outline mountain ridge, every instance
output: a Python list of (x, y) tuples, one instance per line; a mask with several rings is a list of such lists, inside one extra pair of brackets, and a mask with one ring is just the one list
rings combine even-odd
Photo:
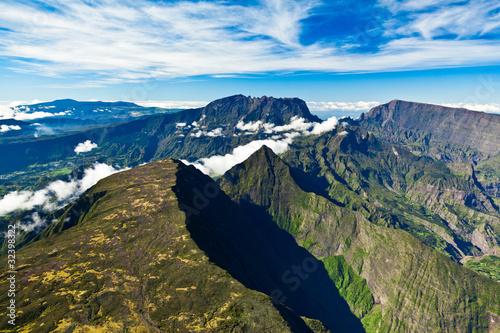
[[(468, 146), (476, 149), (485, 154), (492, 155), (500, 153), (500, 115), (465, 109), (448, 107), (438, 105), (403, 101), (399, 100), (394, 100), (388, 103), (372, 108), (368, 113), (363, 113), (357, 122), (362, 127), (375, 132), (383, 138), (397, 140), (398, 133), (405, 130), (410, 136), (412, 130), (420, 131), (431, 134), (430, 140), (434, 140), (438, 142), (448, 142)], [(387, 133), (383, 133), (377, 126), (385, 129)], [(397, 133), (392, 134), (391, 129)]]
[[(233, 122), (242, 119), (245, 123), (258, 121), (259, 120), (276, 124), (277, 125), (282, 125), (289, 122), (294, 116), (303, 118), (312, 122), (322, 122), (319, 118), (311, 114), (305, 102), (298, 98), (277, 98), (265, 96), (261, 97), (247, 97), (241, 94), (231, 96), (216, 100), (208, 104), (204, 109), (204, 114), (216, 118), (220, 123), (224, 123), (229, 120)], [(220, 107), (225, 112), (220, 112)]]

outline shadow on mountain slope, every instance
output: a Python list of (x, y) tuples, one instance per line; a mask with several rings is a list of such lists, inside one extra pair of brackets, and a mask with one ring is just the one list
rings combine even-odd
[(192, 238), (214, 263), (228, 271), (231, 275), (249, 288), (257, 290), (271, 296), (276, 304), (282, 304), (291, 309), (298, 315), (319, 320), (336, 332), (364, 332), (361, 322), (352, 314), (346, 301), (340, 296), (337, 288), (330, 278), (323, 264), (296, 243), (291, 235), (277, 226), (265, 210), (256, 206), (250, 209), (253, 213), (251, 217), (247, 215), (208, 177), (197, 171), (191, 166), (187, 167), (180, 163), (177, 173), (177, 183), (174, 189), (181, 209), (186, 212), (187, 218), (186, 222)]

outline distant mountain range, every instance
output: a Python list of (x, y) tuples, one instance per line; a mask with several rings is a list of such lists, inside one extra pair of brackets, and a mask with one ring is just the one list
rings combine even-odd
[(10, 143), (18, 141), (28, 141), (32, 140), (33, 136), (38, 137), (62, 135), (72, 132), (80, 131), (94, 127), (133, 120), (161, 113), (170, 113), (180, 111), (177, 109), (165, 109), (153, 107), (143, 107), (133, 103), (124, 102), (77, 101), (70, 99), (63, 99), (50, 102), (26, 105), (20, 105), (11, 108), (16, 120), (12, 119), (0, 119), (0, 127), (3, 123), (6, 125), (15, 121), (22, 129), (0, 132), (0, 143)]
[[(26, 105), (19, 105), (13, 108), (17, 112), (22, 113), (25, 117), (34, 116), (38, 113), (41, 119), (50, 115), (59, 117), (86, 120), (93, 120), (99, 123), (105, 123), (111, 121), (130, 119), (141, 115), (149, 115), (151, 111), (158, 108), (145, 108), (133, 103), (127, 102), (112, 102), (90, 101), (78, 101), (70, 99), (62, 99), (49, 102)], [(134, 110), (137, 114), (133, 114)]]
[[(134, 327), (144, 332), (500, 332), (500, 200), (491, 189), (500, 139), (495, 131), (498, 117), (477, 112), (395, 100), (375, 108), (355, 121), (349, 118), (320, 122), (300, 99), (253, 98), (237, 95), (211, 102), (206, 107), (110, 125), (59, 137), (0, 146), (0, 154), (12, 157), (0, 166), (5, 189), (24, 188), (34, 179), (49, 170), (96, 161), (134, 167), (103, 179), (70, 204), (50, 213), (35, 209), (17, 218), (22, 219), (36, 211), (43, 221), (42, 228), (27, 230), (18, 235), (18, 280), (24, 283), (18, 294), (18, 328), (33, 332), (76, 330), (122, 331)], [(214, 174), (210, 178), (188, 162), (202, 169), (216, 163), (228, 166), (223, 174)], [(7, 306), (9, 286), (4, 277), (0, 283), (0, 306)], [(98, 147), (76, 155), (75, 146), (90, 139)], [(59, 177), (46, 177), (31, 189), (42, 188)], [(237, 159), (243, 148), (250, 152), (239, 164)], [(0, 328), (8, 327), (6, 316), (0, 322)], [(0, 266), (5, 272), (7, 261), (2, 260)], [(81, 177), (82, 168), (73, 176)]]

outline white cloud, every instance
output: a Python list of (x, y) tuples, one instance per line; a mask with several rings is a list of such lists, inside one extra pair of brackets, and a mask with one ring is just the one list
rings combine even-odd
[(134, 101), (135, 104), (145, 107), (156, 107), (170, 109), (185, 109), (198, 108), (206, 106), (210, 102), (202, 101), (138, 101), (140, 102)]
[[(52, 114), (55, 116), (62, 116), (71, 115), (73, 114), (71, 110), (65, 110), (67, 111), (63, 111)], [(101, 110), (99, 111), (103, 111), (105, 110)], [(96, 110), (93, 111), (96, 112)]]
[(198, 138), (202, 136), (203, 135), (203, 131), (197, 131), (199, 132), (191, 133), (190, 136), (192, 137), (196, 137)]
[(478, 111), (490, 113), (500, 113), (500, 103), (482, 104), (460, 102), (462, 103), (447, 103), (441, 104), (444, 106), (456, 108), (463, 108), (475, 111)]
[(198, 128), (199, 127), (201, 122), (206, 118), (206, 115), (202, 115), (200, 119), (197, 121), (193, 121), (191, 125), (192, 126), (196, 128)]
[(381, 103), (377, 101), (369, 101), (347, 102), (319, 102), (311, 101), (306, 103), (311, 111), (357, 111), (355, 112), (363, 111), (367, 111), (376, 106), (380, 105)]
[(176, 127), (184, 127), (188, 124), (184, 122), (180, 122), (182, 123), (178, 123), (177, 122)]
[(23, 210), (30, 209), (36, 206), (42, 206), (49, 205), (49, 201), (51, 197), (49, 192), (46, 188), (35, 192), (29, 191), (23, 191), (19, 192), (17, 191), (11, 192), (4, 196), (0, 201), (0, 216), (3, 216), (14, 211), (19, 210)]
[(339, 136), (344, 136), (348, 134), (348, 132), (347, 131), (343, 131), (337, 134)]
[(51, 194), (55, 195), (58, 201), (62, 201), (65, 200), (73, 195), (73, 193), (76, 193), (79, 185), (77, 182), (70, 182), (59, 180), (49, 184), (46, 188)]
[(312, 127), (315, 123), (308, 122), (303, 118), (295, 116), (293, 117), (292, 117), (289, 124), (287, 124), (279, 126), (270, 126), (265, 130), (269, 133), (273, 132), (278, 133), (278, 132), (295, 131), (305, 131)]
[(293, 116), (288, 124), (277, 126), (271, 123), (264, 123), (261, 121), (247, 123), (243, 123), (243, 121), (239, 121), (236, 127), (240, 130), (245, 131), (251, 131), (244, 134), (255, 134), (258, 130), (263, 129), (264, 133), (269, 134), (287, 132), (299, 132), (303, 135), (317, 135), (333, 129), (338, 123), (337, 117), (332, 117), (321, 123), (309, 122), (305, 119), (297, 116)]
[[(43, 111), (37, 111), (33, 112), (31, 108), (27, 105), (42, 103), (38, 100), (34, 100), (30, 102), (21, 102), (17, 101), (11, 102), (0, 102), (0, 119), (13, 119), (22, 121), (23, 120), (31, 120), (44, 118), (49, 117), (63, 116), (72, 114), (72, 111), (69, 110), (55, 113), (51, 113)], [(46, 106), (42, 109), (48, 109), (55, 108), (55, 106)]]
[(267, 124), (259, 122), (255, 123), (246, 123), (240, 122), (239, 130), (256, 129), (252, 132), (243, 132), (248, 135), (254, 134), (259, 130), (263, 130), (265, 134), (282, 133), (281, 135), (274, 135), (267, 139), (253, 141), (245, 145), (237, 147), (230, 153), (223, 156), (218, 155), (207, 158), (202, 158), (192, 163), (182, 160), (184, 163), (193, 165), (207, 175), (222, 174), (237, 164), (242, 162), (264, 145), (268, 146), (271, 149), (277, 154), (285, 152), (295, 137), (302, 135), (318, 135), (333, 130), (338, 123), (337, 117), (332, 117), (321, 123), (311, 122), (307, 122), (303, 119), (295, 116), (291, 119), (290, 123), (282, 126), (276, 126), (273, 124)]
[(14, 118), (14, 113), (9, 104), (12, 102), (1, 102), (0, 105), (0, 119), (10, 119)]
[(0, 133), (1, 133), (13, 130), (21, 130), (21, 127), (18, 125), (1, 125), (0, 128)]
[(394, 154), (394, 155), (399, 156), (399, 154), (395, 147), (393, 146), (392, 145), (392, 150)]
[(26, 232), (30, 232), (36, 229), (38, 229), (46, 225), (46, 219), (41, 219), (38, 213), (39, 212), (35, 212), (28, 218), (29, 222), (25, 221), (23, 223), (19, 222), (16, 227), (18, 228), (16, 229)]
[(0, 101), (0, 119), (13, 119), (22, 121), (25, 120), (30, 120), (43, 118), (48, 117), (53, 117), (54, 114), (46, 112), (41, 111), (33, 112), (29, 113), (30, 109), (29, 108), (19, 108), (18, 105), (27, 105), (40, 103), (42, 101), (36, 100), (31, 101)]
[(222, 130), (224, 129), (220, 128), (217, 128), (209, 132), (206, 132), (205, 135), (211, 137), (222, 136)]
[(255, 152), (263, 146), (265, 145), (272, 149), (276, 154), (280, 154), (286, 151), (293, 140), (291, 137), (279, 141), (271, 140), (259, 140), (253, 141), (245, 145), (235, 148), (232, 153), (222, 156), (218, 155), (207, 158), (203, 158), (193, 163), (189, 163), (188, 161), (182, 160), (185, 164), (192, 164), (201, 171), (206, 174), (222, 174), (224, 173), (235, 165), (244, 161)]
[(0, 201), (0, 216), (4, 216), (17, 210), (28, 210), (36, 207), (40, 207), (47, 211), (51, 211), (63, 205), (76, 198), (98, 182), (99, 180), (112, 174), (123, 170), (118, 170), (111, 166), (101, 163), (97, 163), (85, 170), (82, 179), (78, 180), (72, 179), (68, 181), (59, 180), (51, 183), (43, 189), (36, 191), (17, 191), (11, 192), (4, 196)]
[(319, 135), (323, 133), (328, 132), (334, 129), (338, 123), (338, 119), (336, 117), (332, 117), (321, 123), (316, 123), (313, 128), (310, 132), (313, 135)]
[[(212, 137), (223, 136), (222, 131), (224, 130), (221, 128), (216, 128), (215, 130), (209, 131), (198, 130), (197, 132), (189, 134), (193, 137), (198, 137), (205, 136)], [(196, 128), (199, 126), (195, 126)]]
[(315, 125), (316, 123), (309, 122), (305, 119), (297, 116), (293, 116), (288, 124), (277, 126), (272, 123), (265, 123), (262, 121), (260, 121), (245, 123), (241, 120), (237, 123), (236, 128), (241, 131), (245, 131), (244, 135), (251, 135), (262, 129), (266, 134), (278, 133), (282, 132), (295, 131), (306, 131)]
[(90, 140), (86, 140), (86, 141), (77, 145), (74, 150), (77, 155), (81, 153), (88, 152), (98, 147), (98, 145), (94, 143), (93, 144)]
[(241, 120), (236, 124), (236, 128), (242, 131), (247, 131), (254, 132), (259, 130), (259, 129), (263, 124), (263, 122), (259, 120), (260, 121), (245, 123)]
[(54, 117), (55, 115), (51, 113), (39, 111), (35, 111), (37, 112), (28, 113), (22, 112), (17, 112), (15, 113), (13, 118), (16, 120), (21, 120), (19, 121), (26, 120), (31, 120), (45, 118), (50, 117)]

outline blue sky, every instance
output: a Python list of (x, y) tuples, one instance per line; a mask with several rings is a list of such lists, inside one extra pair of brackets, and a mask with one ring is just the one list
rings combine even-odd
[(255, 96), (300, 97), (307, 101), (326, 102), (386, 102), (395, 98), (424, 102), (458, 105), (474, 105), (478, 108), (500, 108), (500, 2), (495, 0), (458, 1), (432, 0), (322, 1), (318, 0), (202, 1), (22, 0), (13, 1), (5, 0), (0, 3), (0, 100), (50, 100), (60, 98), (145, 101), (207, 101), (238, 93)]

